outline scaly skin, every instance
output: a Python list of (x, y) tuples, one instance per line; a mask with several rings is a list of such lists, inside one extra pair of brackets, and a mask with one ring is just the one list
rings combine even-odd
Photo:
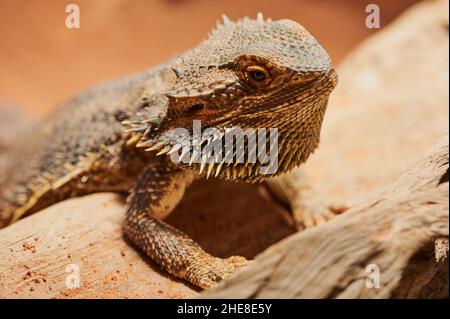
[[(211, 256), (185, 234), (166, 224), (163, 220), (175, 207), (192, 181), (205, 175), (236, 181), (257, 182), (288, 171), (304, 162), (318, 145), (321, 125), (329, 95), (337, 83), (337, 78), (327, 54), (312, 36), (297, 23), (287, 20), (276, 21), (264, 20), (260, 14), (256, 20), (244, 19), (233, 23), (224, 16), (224, 24), (217, 27), (208, 38), (196, 48), (152, 69), (96, 87), (71, 100), (50, 116), (29, 135), (17, 142), (11, 155), (10, 165), (0, 179), (0, 227), (66, 198), (101, 191), (128, 192), (128, 208), (124, 230), (127, 236), (166, 271), (203, 288), (212, 287), (248, 262), (243, 257), (218, 258)], [(156, 156), (178, 151), (181, 144), (170, 133), (173, 128), (182, 127), (192, 131), (193, 120), (201, 120), (202, 128), (214, 127), (223, 132), (228, 127), (253, 128), (279, 128), (278, 149), (279, 167), (274, 175), (262, 175), (258, 170), (260, 163), (213, 164), (208, 166), (198, 163), (187, 164), (175, 163), (167, 156)]]

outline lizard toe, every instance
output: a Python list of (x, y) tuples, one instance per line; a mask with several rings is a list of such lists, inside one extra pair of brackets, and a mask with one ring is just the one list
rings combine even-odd
[(224, 259), (218, 258), (214, 258), (209, 262), (205, 263), (202, 268), (197, 270), (195, 277), (191, 282), (200, 287), (206, 289), (214, 287), (218, 285), (220, 281), (224, 280), (230, 276), (239, 269), (251, 263), (243, 257), (239, 256), (234, 256)]

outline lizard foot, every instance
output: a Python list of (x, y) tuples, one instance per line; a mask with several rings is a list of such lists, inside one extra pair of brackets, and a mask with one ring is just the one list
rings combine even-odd
[(217, 286), (220, 281), (227, 278), (237, 270), (247, 265), (252, 261), (249, 261), (243, 257), (239, 256), (233, 256), (225, 259), (208, 256), (208, 258), (199, 261), (194, 266), (193, 264), (190, 271), (188, 268), (186, 275), (186, 279), (195, 285), (205, 289)]
[(298, 229), (303, 230), (315, 226), (323, 225), (332, 219), (337, 215), (344, 213), (348, 208), (348, 207), (344, 205), (332, 204), (326, 205), (322, 203), (317, 203), (317, 205), (302, 205), (298, 207), (293, 210), (293, 215), (295, 220), (297, 224)]

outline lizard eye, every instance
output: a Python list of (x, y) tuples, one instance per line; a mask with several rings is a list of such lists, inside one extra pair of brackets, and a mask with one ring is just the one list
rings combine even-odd
[(266, 74), (263, 72), (259, 70), (253, 70), (255, 71), (251, 71), (250, 74), (253, 80), (259, 82), (261, 82), (265, 80), (266, 78)]
[(256, 84), (263, 84), (265, 83), (270, 79), (270, 75), (268, 71), (264, 68), (260, 66), (257, 66), (253, 65), (246, 68), (245, 72), (248, 80)]

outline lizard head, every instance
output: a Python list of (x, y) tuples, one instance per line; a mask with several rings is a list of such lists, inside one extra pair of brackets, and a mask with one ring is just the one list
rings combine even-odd
[[(329, 95), (337, 83), (337, 77), (327, 53), (320, 45), (301, 25), (289, 20), (265, 21), (259, 13), (256, 21), (246, 18), (232, 23), (224, 16), (224, 22), (211, 32), (208, 38), (197, 47), (168, 62), (174, 79), (172, 90), (165, 95), (166, 105), (165, 115), (158, 125), (158, 130), (144, 136), (142, 145), (153, 145), (150, 150), (159, 150), (160, 154), (176, 154), (184, 160), (181, 164), (223, 178), (247, 181), (256, 181), (290, 170), (305, 161), (318, 145), (321, 126)], [(256, 135), (257, 144), (264, 128), (267, 138), (265, 154), (270, 156), (270, 146), (276, 147), (273, 154), (277, 160), (275, 171), (265, 174), (261, 169), (264, 165), (259, 159), (260, 150), (249, 144), (252, 140), (246, 133), (252, 130)], [(238, 160), (237, 145), (231, 152), (233, 157), (231, 164), (227, 158), (225, 135), (229, 132), (241, 128), (244, 132), (244, 156)], [(219, 157), (215, 149), (213, 163), (193, 149), (199, 146), (222, 146)], [(200, 121), (202, 130), (211, 129), (207, 138), (194, 137), (194, 120)], [(176, 128), (186, 129), (192, 134), (188, 137), (173, 133)], [(270, 128), (277, 132), (276, 143), (268, 137)], [(256, 162), (249, 161), (251, 152), (256, 155)], [(235, 134), (234, 140), (237, 144), (238, 138)]]

